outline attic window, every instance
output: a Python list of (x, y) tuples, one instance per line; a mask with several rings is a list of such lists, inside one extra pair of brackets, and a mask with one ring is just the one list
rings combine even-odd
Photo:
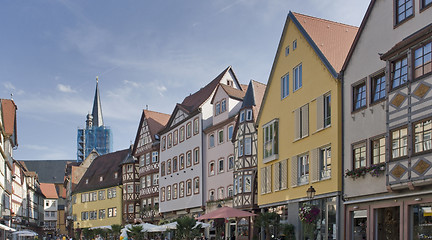
[(116, 173), (118, 172), (114, 173), (114, 178), (118, 178), (118, 173)]
[(295, 39), (293, 42), (293, 52), (297, 47), (297, 42)]
[(99, 179), (101, 183), (103, 180), (103, 176), (100, 176), (100, 179)]
[(289, 44), (285, 49), (285, 56), (288, 56), (289, 54)]
[(233, 86), (233, 81), (231, 80), (227, 80), (227, 85), (229, 86)]
[(89, 179), (86, 179), (86, 183), (87, 185), (89, 181), (87, 180)]

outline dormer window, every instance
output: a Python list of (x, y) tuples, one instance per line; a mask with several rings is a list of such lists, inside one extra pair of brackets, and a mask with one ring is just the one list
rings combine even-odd
[(227, 85), (229, 86), (233, 86), (233, 81), (231, 80), (227, 80)]
[(219, 101), (217, 104), (216, 102), (215, 111), (215, 115), (217, 115), (221, 113), (220, 105)]
[(252, 110), (250, 109), (248, 109), (246, 113), (246, 121), (251, 121), (252, 119)]
[(114, 178), (118, 178), (118, 173), (116, 173), (118, 172), (114, 173)]
[(89, 180), (87, 178), (85, 183), (88, 184)]
[(224, 98), (221, 102), (221, 112), (225, 112), (226, 110), (226, 101)]
[(239, 121), (240, 123), (244, 122), (245, 112), (243, 109), (240, 113), (240, 117)]
[(103, 176), (100, 176), (100, 179), (99, 179), (101, 183), (103, 180)]

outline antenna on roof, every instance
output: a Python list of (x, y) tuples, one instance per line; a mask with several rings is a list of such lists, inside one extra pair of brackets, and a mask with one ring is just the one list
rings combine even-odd
[(96, 76), (96, 81), (98, 84), (98, 76)]
[(146, 103), (146, 110), (148, 110), (148, 105)]
[(10, 100), (13, 100), (13, 93), (11, 93), (10, 96)]

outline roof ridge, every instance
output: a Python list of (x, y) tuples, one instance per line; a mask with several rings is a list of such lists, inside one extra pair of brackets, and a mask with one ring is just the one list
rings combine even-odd
[(291, 12), (295, 15), (301, 15), (301, 16), (316, 20), (324, 22), (327, 22), (340, 25), (358, 29), (359, 27), (352, 25), (351, 25), (344, 23), (331, 20), (323, 18), (317, 17), (312, 16), (300, 13), (295, 12)]
[(267, 86), (267, 84), (260, 82), (256, 80), (251, 79), (251, 81), (262, 85), (265, 86)]

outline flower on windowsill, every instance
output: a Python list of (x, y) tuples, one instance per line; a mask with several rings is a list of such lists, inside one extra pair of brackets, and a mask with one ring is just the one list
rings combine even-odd
[(368, 167), (363, 167), (352, 170), (346, 170), (345, 175), (345, 177), (350, 177), (354, 179), (358, 178), (365, 175), (370, 172), (371, 176), (378, 177), (385, 172), (386, 168), (385, 167), (385, 163), (380, 163), (378, 164), (374, 164)]

